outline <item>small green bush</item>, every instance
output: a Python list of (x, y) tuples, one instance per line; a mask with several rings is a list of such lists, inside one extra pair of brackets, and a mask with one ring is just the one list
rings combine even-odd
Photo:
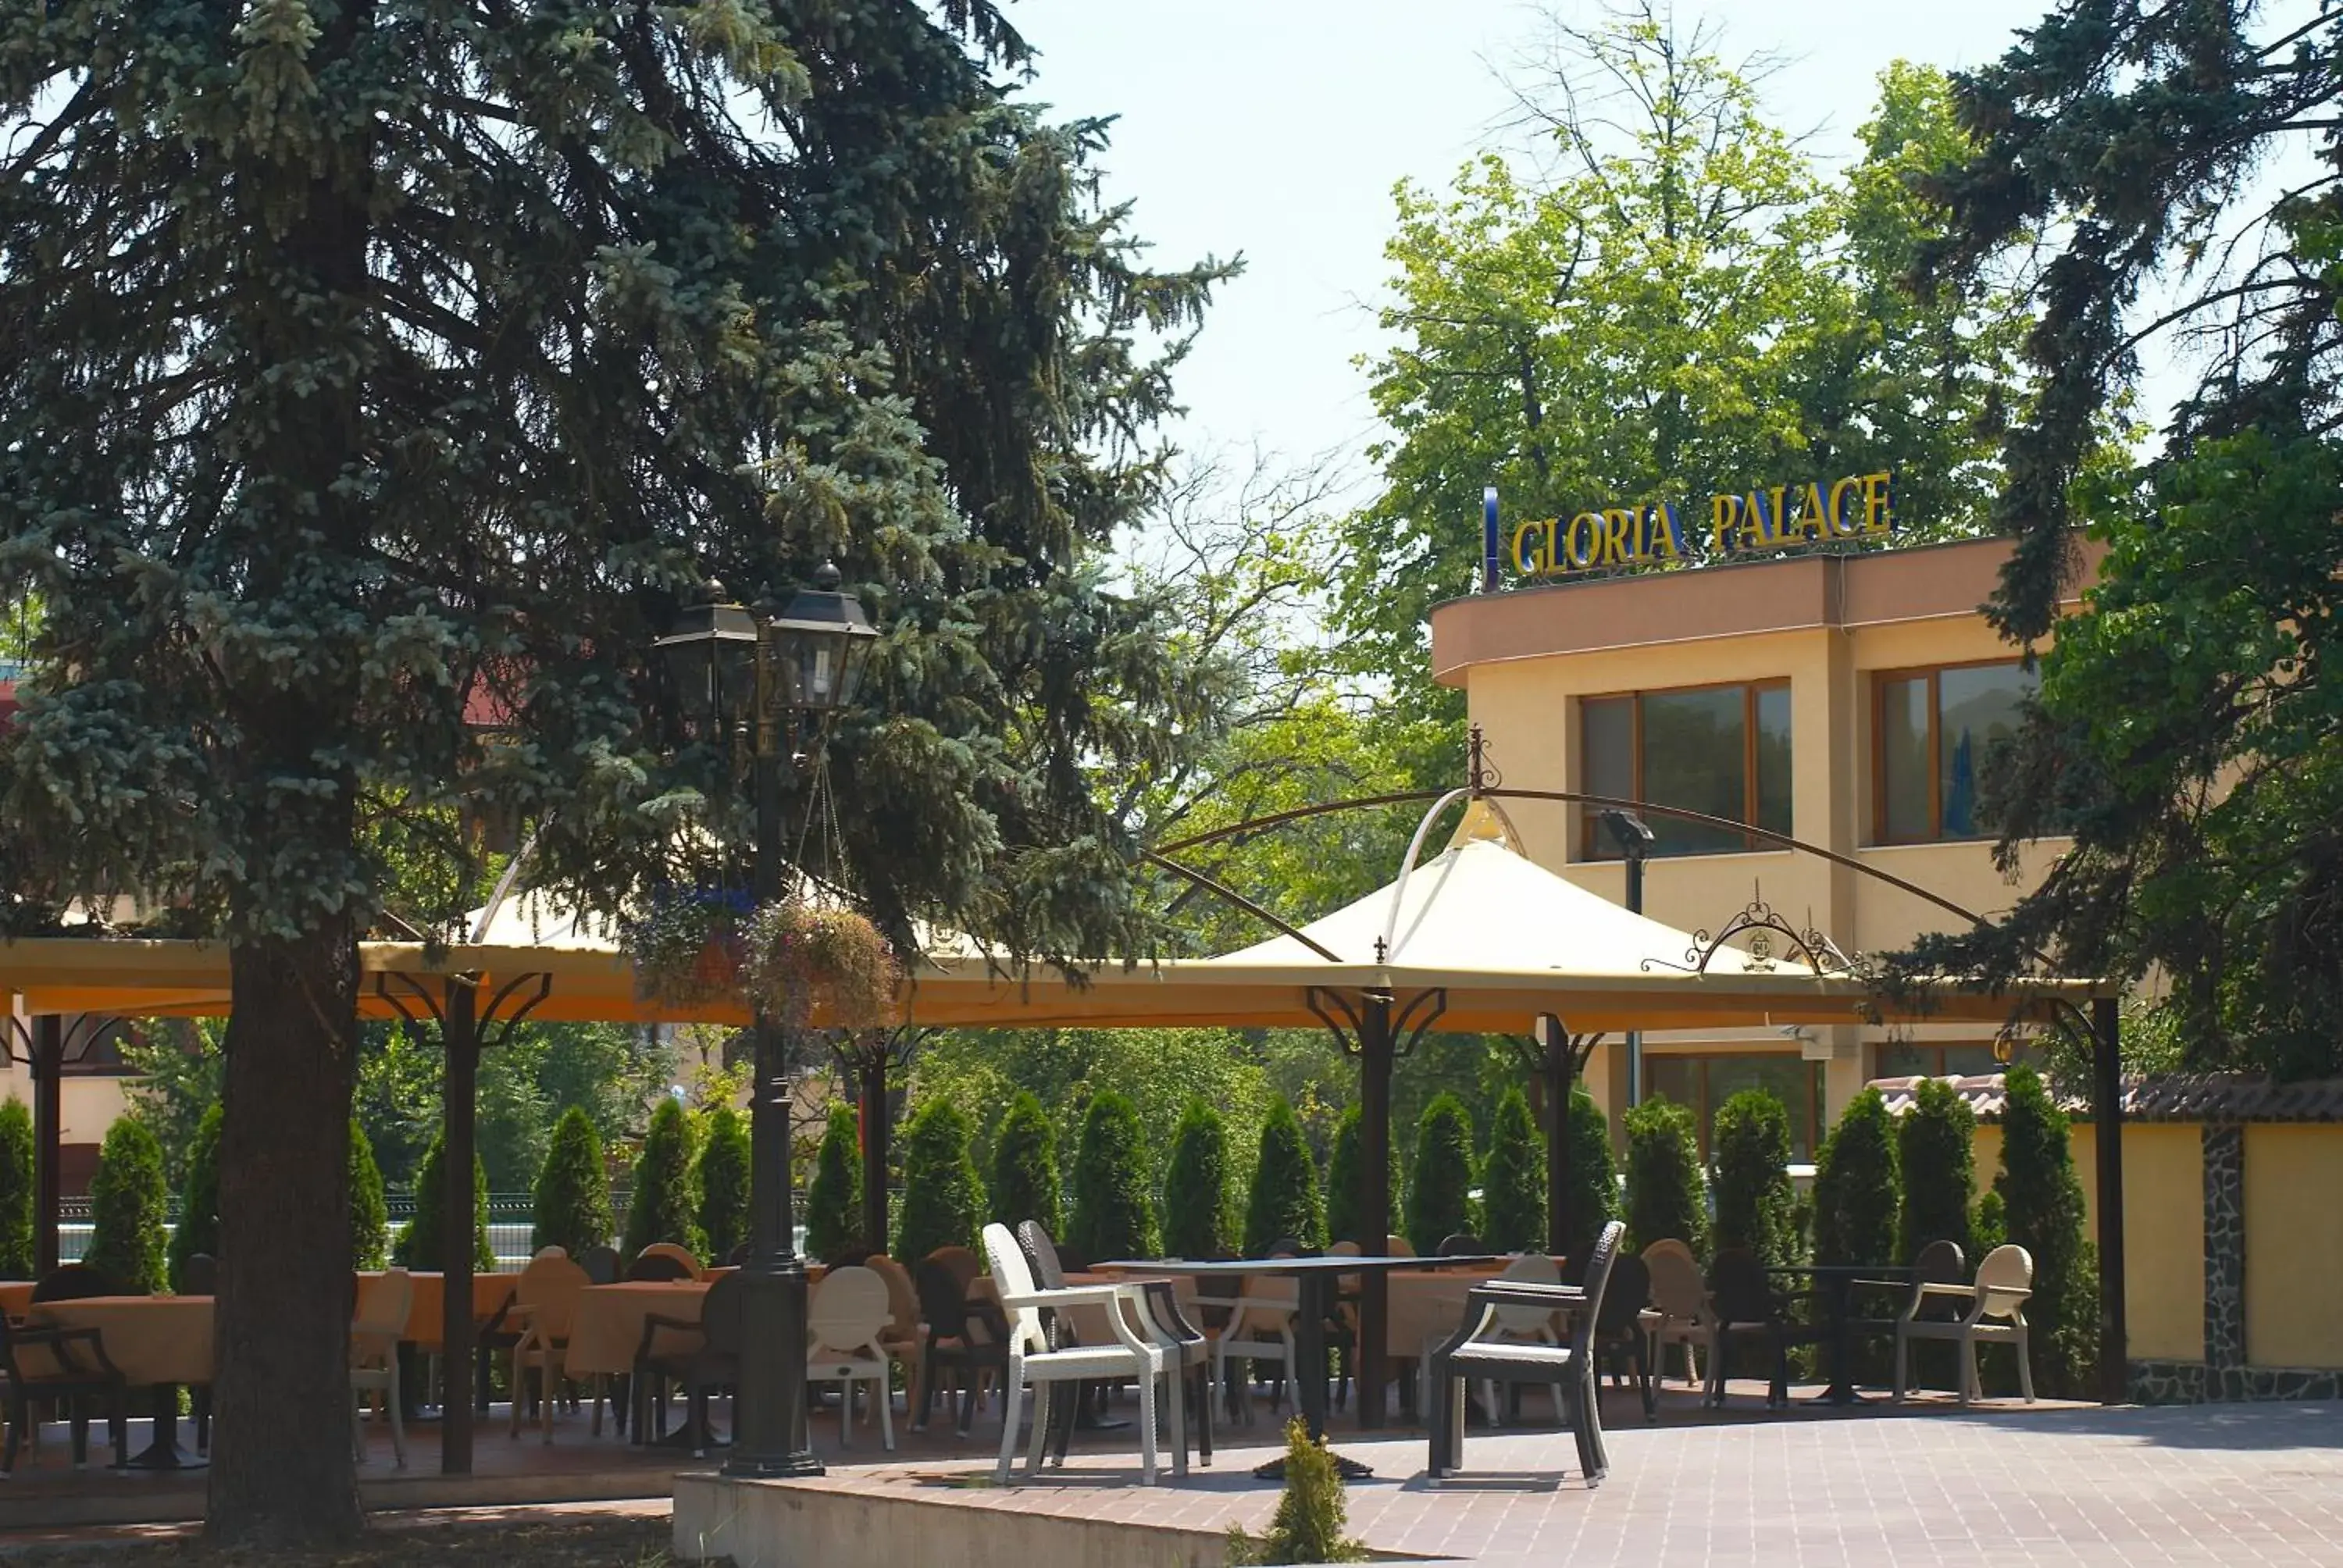
[(1198, 1095), (1191, 1098), (1174, 1131), (1163, 1192), (1164, 1249), (1168, 1257), (1212, 1259), (1230, 1252), (1238, 1235), (1229, 1171), (1225, 1125), (1218, 1111)]
[(1978, 1258), (1970, 1218), (1975, 1189), (1974, 1141), (1976, 1117), (1967, 1101), (1949, 1082), (1924, 1077), (1916, 1091), (1914, 1104), (1896, 1126), (1898, 1158), (1904, 1183), (1904, 1199), (1897, 1255), (1910, 1264), (1926, 1246), (1940, 1239), (1956, 1242), (1972, 1265)]
[(830, 1105), (805, 1205), (806, 1247), (812, 1257), (825, 1261), (843, 1256), (851, 1249), (867, 1245), (862, 1236), (860, 1132), (854, 1110), (845, 1103)]
[(35, 1191), (34, 1130), (28, 1108), (13, 1095), (0, 1104), (0, 1277), (21, 1279), (31, 1277), (35, 1262), (34, 1227)]
[(1070, 1235), (1073, 1250), (1091, 1261), (1154, 1257), (1160, 1250), (1143, 1128), (1134, 1102), (1112, 1091), (1101, 1092), (1091, 1101), (1084, 1117), (1073, 1170), (1073, 1214)]
[(2093, 1392), (2097, 1373), (2098, 1283), (2096, 1250), (2087, 1239), (2087, 1213), (2082, 1190), (2072, 1159), (2067, 1119), (2033, 1068), (2020, 1063), (2006, 1073), (2001, 1171), (1994, 1183), (2005, 1212), (2008, 1241), (2026, 1249), (2034, 1260), (2033, 1294), (2026, 1305), (2030, 1352), (2039, 1392), (2056, 1397), (2077, 1397)]
[(1894, 1259), (1897, 1243), (1901, 1186), (1893, 1121), (1877, 1089), (1867, 1088), (1852, 1100), (1818, 1154), (1814, 1192), (1813, 1241), (1815, 1261), (1825, 1263), (1881, 1263)]
[(1268, 1534), (1256, 1541), (1237, 1526), (1229, 1527), (1229, 1561), (1232, 1565), (1272, 1564), (1319, 1564), (1368, 1561), (1370, 1553), (1363, 1543), (1344, 1536), (1348, 1508), (1343, 1483), (1332, 1454), (1322, 1441), (1310, 1438), (1304, 1420), (1298, 1416), (1287, 1422), (1283, 1490)]
[(1657, 1240), (1682, 1240), (1700, 1259), (1709, 1255), (1708, 1218), (1699, 1157), (1697, 1131), (1691, 1111), (1660, 1097), (1628, 1109), (1624, 1119), (1626, 1139), (1626, 1243), (1638, 1251)]
[(985, 1208), (985, 1192), (970, 1151), (971, 1129), (966, 1114), (950, 1100), (938, 1099), (926, 1102), (910, 1122), (903, 1142), (903, 1187), (894, 1257), (910, 1267), (945, 1245), (977, 1247)]
[(1469, 1111), (1454, 1094), (1443, 1091), (1426, 1105), (1418, 1124), (1406, 1210), (1406, 1235), (1419, 1255), (1433, 1255), (1444, 1239), (1453, 1234), (1478, 1234), (1480, 1218), (1471, 1192), (1473, 1182), (1473, 1132)]
[(1322, 1248), (1325, 1237), (1325, 1217), (1315, 1163), (1296, 1112), (1283, 1096), (1274, 1096), (1264, 1117), (1245, 1212), (1241, 1248), (1247, 1256), (1261, 1256), (1280, 1239), (1291, 1238), (1306, 1249)]
[(1607, 1120), (1600, 1106), (1584, 1088), (1574, 1086), (1570, 1098), (1568, 1135), (1570, 1156), (1567, 1175), (1568, 1208), (1564, 1242), (1565, 1257), (1574, 1261), (1588, 1258), (1604, 1225), (1619, 1215), (1619, 1193)]
[(181, 1290), (188, 1260), (198, 1255), (217, 1258), (219, 1177), (217, 1154), (225, 1108), (216, 1101), (204, 1111), (191, 1140), (181, 1195), (180, 1218), (167, 1247), (167, 1270), (174, 1291)]
[[(417, 1165), (414, 1189), (416, 1213), (401, 1230), (393, 1248), (393, 1261), (399, 1266), (419, 1271), (443, 1271), (447, 1263), (443, 1220), (445, 1205), (445, 1155), (443, 1137), (435, 1134)], [(475, 1271), (493, 1271), (496, 1261), (488, 1233), (488, 1187), (485, 1164), (476, 1153), (474, 1163), (475, 1220), (472, 1252)]]
[(1329, 1244), (1349, 1240), (1366, 1252), (1380, 1253), (1383, 1246), (1383, 1238), (1376, 1237), (1370, 1247), (1360, 1221), (1360, 1180), (1362, 1136), (1362, 1108), (1354, 1101), (1344, 1110), (1336, 1123), (1328, 1160), (1322, 1198)]
[(992, 1219), (1013, 1229), (1027, 1220), (1037, 1221), (1055, 1241), (1064, 1234), (1056, 1128), (1031, 1091), (1023, 1091), (1013, 1096), (997, 1129), (992, 1147), (990, 1180), (988, 1185)]
[(1791, 1142), (1788, 1115), (1779, 1098), (1767, 1090), (1747, 1090), (1732, 1095), (1717, 1111), (1713, 1135), (1715, 1246), (1750, 1249), (1769, 1265), (1795, 1262), (1798, 1247), (1795, 1191), (1788, 1173)]
[(83, 1261), (126, 1286), (148, 1293), (166, 1289), (166, 1242), (168, 1197), (160, 1147), (151, 1131), (136, 1117), (124, 1116), (112, 1124), (104, 1141), (90, 1191), (93, 1223), (92, 1242)]
[(570, 1106), (555, 1123), (533, 1191), (532, 1251), (553, 1245), (560, 1246), (575, 1260), (594, 1245), (609, 1245), (614, 1231), (608, 1172), (601, 1139), (590, 1115), (581, 1107)]
[(705, 1256), (705, 1242), (697, 1220), (698, 1196), (693, 1190), (693, 1154), (691, 1129), (682, 1104), (671, 1098), (662, 1097), (653, 1111), (636, 1164), (620, 1251), (630, 1260), (656, 1241), (679, 1245), (696, 1256)]
[(365, 1271), (379, 1270), (385, 1266), (387, 1250), (388, 1218), (383, 1179), (369, 1140), (356, 1118), (351, 1118), (348, 1164), (350, 1197), (351, 1255), (354, 1269)]
[(745, 1119), (729, 1103), (719, 1103), (706, 1114), (694, 1179), (699, 1196), (699, 1221), (709, 1261), (720, 1263), (749, 1237), (751, 1144)]
[(1977, 1260), (2008, 1241), (2006, 1212), (2001, 1192), (1989, 1189), (1977, 1200), (1971, 1221), (1971, 1231), (1975, 1241)]
[(1508, 1087), (1493, 1112), (1488, 1152), (1482, 1168), (1483, 1225), (1480, 1233), (1490, 1248), (1499, 1251), (1544, 1251), (1547, 1247), (1546, 1177), (1544, 1144), (1526, 1098), (1518, 1087)]

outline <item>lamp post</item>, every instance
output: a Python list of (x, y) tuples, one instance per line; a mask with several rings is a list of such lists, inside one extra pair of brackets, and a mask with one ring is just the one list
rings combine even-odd
[[(827, 562), (780, 613), (725, 601), (723, 585), (710, 581), (708, 602), (686, 609), (673, 631), (654, 645), (668, 659), (686, 730), (702, 738), (728, 735), (747, 744), (753, 768), (755, 829), (752, 893), (760, 906), (780, 897), (782, 870), (781, 769), (796, 758), (801, 729), (818, 749), (830, 715), (851, 700), (864, 658), (878, 636), (855, 598), (839, 591), (840, 572)], [(746, 1322), (729, 1474), (763, 1478), (809, 1476), (823, 1472), (809, 1447), (805, 1352), (809, 1281), (795, 1247), (790, 1149), (792, 1109), (788, 1056), (780, 1027), (759, 1005), (752, 1022), (754, 1058), (750, 1108), (750, 1254), (741, 1272)]]
[[(1656, 837), (1651, 828), (1634, 814), (1619, 809), (1605, 809), (1601, 815), (1603, 824), (1624, 859), (1626, 867), (1626, 907), (1631, 913), (1641, 914), (1643, 910), (1644, 861)], [(1640, 1030), (1629, 1030), (1625, 1038), (1627, 1066), (1627, 1104), (1632, 1107), (1643, 1102), (1644, 1068)]]

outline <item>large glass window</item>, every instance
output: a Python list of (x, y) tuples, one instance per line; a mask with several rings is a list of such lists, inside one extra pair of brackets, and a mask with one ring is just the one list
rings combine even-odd
[[(1582, 787), (1589, 793), (1672, 806), (1785, 833), (1791, 831), (1791, 704), (1786, 682), (1705, 688), (1584, 699), (1581, 705)], [(1712, 854), (1766, 847), (1765, 841), (1729, 829), (1653, 814), (1646, 820), (1654, 832), (1654, 855)], [(1587, 859), (1616, 859), (1620, 851), (1601, 825), (1599, 809), (1584, 811), (1584, 853)]]
[(2036, 674), (2014, 663), (1965, 666), (1881, 676), (1875, 679), (1875, 838), (1888, 844), (1983, 838), (1992, 830), (1980, 810), (1980, 779), (1994, 745), (2016, 734), (2022, 703), (2037, 687)]
[(1691, 1109), (1699, 1128), (1703, 1159), (1709, 1158), (1715, 1114), (1735, 1093), (1752, 1089), (1767, 1091), (1782, 1101), (1788, 1114), (1794, 1163), (1812, 1162), (1822, 1119), (1822, 1064), (1784, 1052), (1724, 1054), (1647, 1054), (1644, 1064), (1646, 1097), (1664, 1098)]

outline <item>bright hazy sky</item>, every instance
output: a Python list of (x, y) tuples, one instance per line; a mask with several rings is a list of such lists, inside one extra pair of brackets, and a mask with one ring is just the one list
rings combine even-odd
[[(1508, 99), (1494, 73), (1544, 34), (1539, 9), (1514, 0), (1182, 0), (1158, 6), (1119, 0), (1013, 0), (1007, 15), (1042, 54), (1032, 95), (1065, 116), (1119, 116), (1104, 166), (1109, 196), (1136, 201), (1134, 226), (1162, 264), (1242, 253), (1248, 269), (1222, 296), (1176, 384), (1191, 415), (1179, 437), (1189, 448), (1260, 447), (1290, 458), (1362, 445), (1375, 427), (1355, 357), (1378, 347), (1372, 310), (1387, 272), (1381, 250), (1393, 226), (1392, 186), (1403, 176), (1441, 186), (1503, 119)], [(1824, 157), (1845, 159), (1874, 99), (1876, 73), (1898, 57), (1953, 67), (1989, 62), (2049, 8), (2043, 0), (1713, 0), (1678, 9), (1680, 32), (1704, 16), (1723, 24), (1725, 57), (1773, 50), (1787, 59), (1767, 85), (1767, 106), (1788, 128), (1818, 131), (1811, 145)], [(1595, 0), (1554, 0), (1560, 15), (1584, 25), (1601, 15)]]

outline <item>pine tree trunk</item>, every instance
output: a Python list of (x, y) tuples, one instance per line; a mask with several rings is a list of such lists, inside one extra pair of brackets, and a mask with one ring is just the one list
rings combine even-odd
[(220, 1145), (218, 1295), (207, 1533), (215, 1541), (262, 1547), (354, 1537), (361, 1523), (349, 1438), (348, 1327), (352, 1306), (347, 1151), (355, 1064), (357, 956), (354, 930), (346, 916), (297, 939), (240, 941), (231, 951), (232, 1013), (225, 1042), (225, 1111)]

